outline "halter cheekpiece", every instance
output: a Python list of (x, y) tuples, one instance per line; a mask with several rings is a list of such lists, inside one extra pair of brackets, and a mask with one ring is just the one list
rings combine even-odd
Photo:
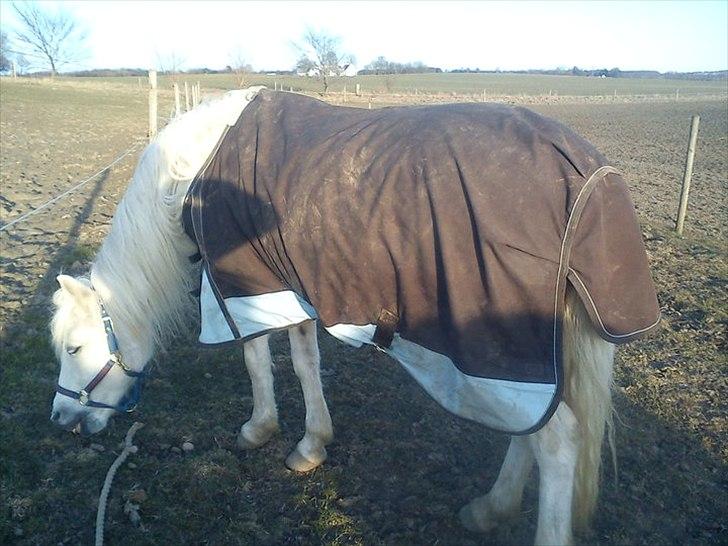
[[(78, 400), (81, 405), (96, 408), (112, 409), (120, 413), (133, 412), (140, 398), (145, 372), (138, 372), (131, 369), (123, 360), (119, 348), (118, 341), (113, 329), (113, 323), (101, 299), (97, 293), (97, 300), (100, 306), (102, 319), (107, 339), (107, 344), (111, 357), (102, 368), (86, 386), (79, 391), (74, 391), (64, 388), (57, 383), (55, 392)], [(111, 405), (90, 399), (90, 394), (93, 390), (98, 385), (114, 366), (119, 366), (125, 375), (136, 379), (130, 394), (124, 397), (118, 405)], [(92, 285), (92, 290), (96, 292)]]

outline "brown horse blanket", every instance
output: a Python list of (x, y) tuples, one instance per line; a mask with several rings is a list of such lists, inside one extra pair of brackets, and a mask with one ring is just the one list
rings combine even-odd
[[(602, 338), (614, 343), (626, 342), (658, 325), (659, 309), (635, 211), (624, 180), (589, 143), (561, 124), (522, 108), (491, 104), (460, 104), (367, 110), (332, 106), (298, 94), (261, 91), (222, 137), (217, 148), (190, 187), (182, 217), (188, 234), (197, 241), (203, 260), (202, 343), (215, 343), (248, 338), (317, 317), (331, 333), (356, 345), (372, 342), (410, 367), (439, 358), (440, 374), (430, 375), (426, 367), (413, 374), (447, 409), (509, 432), (529, 432), (541, 426), (554, 410), (561, 392), (561, 319), (567, 281), (574, 285)], [(474, 385), (488, 401), (516, 415), (535, 389), (542, 398), (522, 418), (480, 419), (478, 403), (450, 391), (465, 391)]]

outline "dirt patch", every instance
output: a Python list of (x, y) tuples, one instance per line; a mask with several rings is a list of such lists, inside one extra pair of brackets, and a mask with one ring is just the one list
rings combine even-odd
[[(303, 432), (303, 405), (283, 334), (275, 337), (276, 383), (283, 433), (257, 452), (239, 453), (233, 443), (238, 428), (250, 413), (252, 400), (239, 349), (197, 352), (190, 336), (159, 357), (136, 418), (148, 424), (136, 436), (140, 451), (117, 476), (108, 510), (107, 543), (320, 544), (523, 544), (533, 541), (537, 496), (534, 482), (527, 489), (523, 516), (514, 526), (483, 537), (464, 532), (456, 520), (457, 508), (492, 485), (505, 452), (508, 438), (451, 416), (435, 404), (397, 365), (376, 351), (350, 349), (322, 333), (324, 384), (337, 436), (324, 466), (305, 477), (288, 472), (282, 462)], [(728, 189), (728, 114), (724, 101), (603, 103), (599, 104), (540, 104), (533, 108), (567, 123), (598, 146), (627, 175), (642, 222), (664, 317), (664, 327), (656, 336), (627, 346), (619, 352), (617, 404), (621, 418), (617, 436), (620, 465), (619, 487), (607, 469), (593, 533), (582, 540), (595, 544), (726, 543), (728, 505), (728, 408), (726, 326), (726, 193)], [(0, 333), (2, 365), (0, 404), (3, 511), (0, 515), (0, 540), (7, 544), (91, 543), (97, 493), (131, 421), (122, 418), (91, 441), (54, 430), (47, 418), (57, 372), (47, 336), (48, 302), (57, 272), (82, 273), (106, 233), (113, 210), (130, 177), (137, 154), (132, 155), (92, 181), (81, 192), (2, 235)], [(9, 221), (104, 166), (146, 134), (146, 92), (133, 86), (3, 83), (0, 162), (1, 191), (0, 220)], [(702, 116), (686, 235), (679, 239), (672, 232), (691, 114)], [(136, 527), (123, 507), (136, 498), (139, 521)], [(181, 449), (184, 441), (194, 444), (192, 452)]]

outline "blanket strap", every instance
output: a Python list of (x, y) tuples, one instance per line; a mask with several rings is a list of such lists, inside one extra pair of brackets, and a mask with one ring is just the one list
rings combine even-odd
[(399, 318), (397, 314), (383, 308), (380, 312), (379, 316), (377, 320), (376, 327), (372, 340), (373, 343), (380, 348), (385, 349), (390, 348), (399, 320)]

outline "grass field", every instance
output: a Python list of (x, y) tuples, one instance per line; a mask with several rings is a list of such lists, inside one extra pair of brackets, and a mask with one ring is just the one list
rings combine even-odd
[[(509, 74), (424, 74), (389, 76), (364, 76), (331, 78), (330, 92), (342, 92), (345, 86), (352, 93), (358, 83), (364, 93), (442, 93), (475, 94), (508, 95), (542, 95), (593, 96), (626, 95), (675, 95), (676, 91), (682, 96), (699, 95), (723, 95), (728, 93), (728, 80), (711, 82), (705, 81), (583, 77)], [(273, 88), (275, 84), (305, 92), (322, 92), (322, 83), (314, 78), (290, 76), (271, 76), (252, 74), (245, 77), (245, 85), (263, 85)], [(199, 75), (159, 76), (159, 87), (170, 88), (172, 81), (200, 82), (202, 87), (209, 89), (232, 89), (239, 86), (239, 80), (232, 74), (221, 74)], [(132, 77), (113, 78), (87, 78), (117, 84), (139, 86), (139, 79)]]
[[(284, 336), (275, 336), (273, 346), (282, 434), (257, 451), (242, 453), (235, 449), (235, 433), (250, 414), (252, 399), (239, 348), (198, 352), (191, 332), (158, 357), (135, 418), (147, 424), (135, 437), (140, 449), (117, 474), (107, 514), (107, 544), (365, 544), (518, 545), (531, 542), (535, 531), (536, 480), (527, 488), (522, 517), (516, 525), (484, 536), (468, 534), (458, 525), (457, 509), (493, 484), (505, 452), (508, 438), (451, 416), (434, 403), (396, 364), (373, 349), (353, 350), (322, 334), (321, 342), (325, 389), (337, 436), (324, 466), (305, 476), (288, 472), (282, 462), (303, 432), (303, 404)], [(689, 100), (540, 104), (532, 107), (569, 125), (592, 141), (626, 175), (640, 216), (664, 318), (660, 333), (620, 349), (617, 368), (619, 486), (607, 467), (593, 531), (579, 541), (596, 544), (725, 544), (728, 538), (728, 364), (726, 290), (728, 286), (728, 103), (698, 96), (721, 94), (710, 83), (680, 82), (681, 96), (695, 83), (695, 94)], [(138, 157), (138, 150), (79, 192), (0, 237), (0, 543), (27, 545), (92, 543), (97, 494), (131, 419), (121, 417), (97, 437), (85, 439), (55, 429), (48, 419), (57, 369), (48, 338), (50, 299), (59, 270), (82, 275), (104, 235)], [(60, 80), (53, 82), (0, 80), (0, 220), (5, 224), (98, 170), (134, 143), (144, 144), (146, 128), (146, 89), (135, 80)], [(432, 78), (430, 92), (477, 93), (486, 80), (509, 96), (543, 92), (550, 77), (467, 76), (440, 85)], [(695, 112), (702, 117), (686, 233), (681, 239), (672, 231), (690, 119)], [(598, 93), (604, 80), (566, 77), (559, 94)], [(635, 93), (675, 93), (664, 81), (623, 81)], [(236, 87), (227, 76), (200, 78), (204, 91)], [(123, 509), (128, 498), (138, 498), (141, 523), (135, 527)], [(392, 88), (406, 90), (428, 79), (394, 78)], [(171, 111), (169, 86), (161, 96), (160, 114)], [(178, 450), (185, 440), (195, 444), (192, 453)], [(362, 79), (365, 90), (379, 79)]]

